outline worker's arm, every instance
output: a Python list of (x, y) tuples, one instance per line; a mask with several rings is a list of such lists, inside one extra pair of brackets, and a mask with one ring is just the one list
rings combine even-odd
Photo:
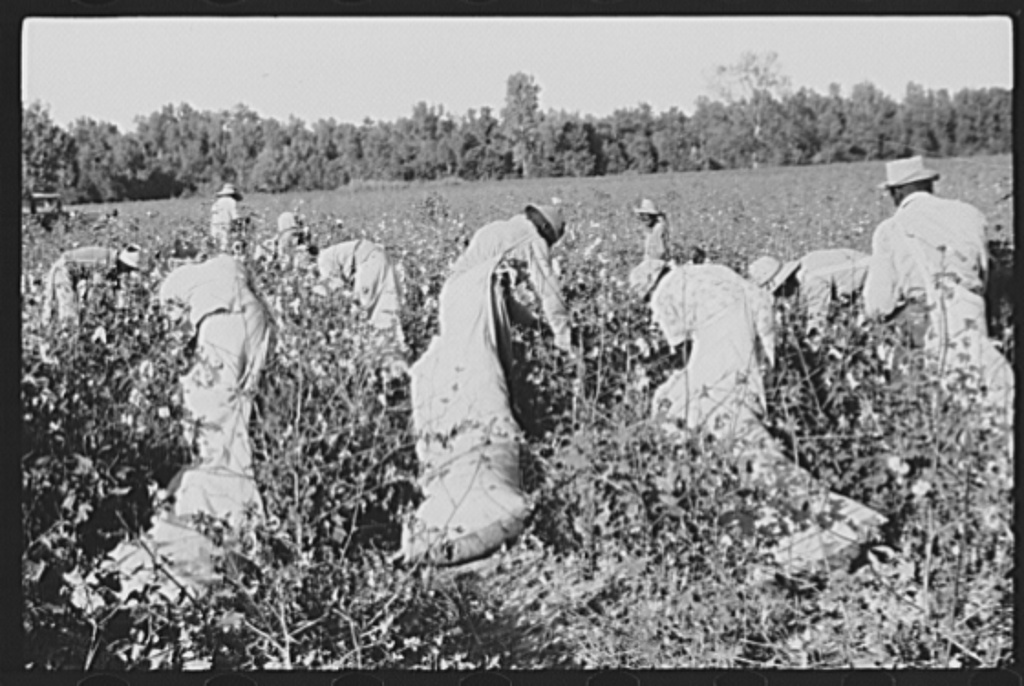
[(888, 221), (882, 223), (876, 230), (872, 240), (872, 252), (864, 285), (864, 312), (868, 318), (881, 318), (889, 316), (896, 308), (899, 295), (898, 288), (898, 277), (894, 264), (890, 232), (895, 228)]
[(553, 272), (550, 262), (550, 254), (544, 241), (540, 239), (531, 243), (528, 252), (528, 270), (532, 284), (541, 299), (543, 310), (555, 337), (555, 344), (560, 348), (567, 351), (571, 349), (571, 331), (566, 303), (562, 296), (559, 283)]

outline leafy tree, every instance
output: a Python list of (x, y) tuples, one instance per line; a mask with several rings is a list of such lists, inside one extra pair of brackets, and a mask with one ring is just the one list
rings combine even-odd
[(846, 138), (848, 142), (848, 155), (854, 159), (883, 159), (891, 156), (898, 136), (898, 126), (899, 110), (898, 105), (870, 82), (855, 84), (851, 93), (846, 110)]
[(783, 103), (785, 128), (784, 140), (787, 152), (786, 157), (788, 164), (807, 164), (813, 161), (820, 151), (822, 139), (817, 120), (818, 113), (823, 110), (822, 95), (802, 87), (799, 91), (785, 98)]
[(781, 165), (891, 158), (912, 153), (947, 156), (1011, 152), (1013, 145), (1012, 91), (1001, 89), (963, 89), (951, 97), (946, 90), (931, 91), (911, 82), (899, 104), (868, 81), (855, 86), (847, 99), (835, 83), (823, 95), (804, 88), (792, 94), (774, 53), (745, 53), (736, 64), (718, 67), (711, 85), (720, 99), (700, 98), (691, 116), (675, 108), (658, 114), (646, 103), (618, 109), (602, 119), (564, 111), (540, 113), (539, 88), (532, 77), (520, 72), (509, 77), (500, 121), (487, 106), (456, 117), (439, 105), (416, 102), (410, 115), (393, 122), (365, 120), (359, 125), (322, 119), (309, 126), (293, 116), (285, 123), (262, 117), (242, 103), (222, 112), (200, 111), (187, 104), (167, 105), (148, 115), (136, 117), (134, 131), (122, 133), (111, 124), (80, 117), (66, 131), (52, 122), (47, 108), (38, 102), (22, 106), (22, 190), (61, 190), (77, 201), (107, 202), (128, 199), (152, 199), (207, 192), (226, 180), (245, 188), (274, 192), (336, 188), (357, 179), (418, 180), (457, 176), (467, 180), (504, 178), (510, 175), (557, 177), (709, 169), (765, 164)]
[(829, 87), (829, 92), (827, 97), (820, 99), (817, 103), (820, 108), (817, 114), (818, 130), (818, 135), (822, 143), (818, 156), (817, 161), (828, 163), (847, 160), (845, 139), (847, 135), (847, 120), (845, 104), (841, 96), (841, 90), (838, 84), (832, 83)]
[(538, 129), (538, 171), (540, 175), (553, 177), (568, 176), (589, 176), (595, 173), (597, 162), (595, 134), (592, 124), (584, 121), (576, 114), (552, 111), (545, 116)]
[(928, 92), (920, 85), (912, 82), (908, 84), (902, 106), (899, 120), (900, 128), (900, 142), (904, 146), (903, 154), (917, 154), (936, 155), (939, 149), (939, 144), (931, 125), (932, 94)]
[(695, 142), (689, 120), (683, 112), (674, 107), (659, 116), (654, 122), (651, 140), (657, 154), (659, 171), (682, 171), (695, 168), (690, 157), (690, 152)]
[(458, 149), (460, 176), (467, 179), (501, 179), (512, 172), (512, 154), (507, 149), (506, 141), (503, 135), (500, 123), (493, 115), (490, 108), (482, 107), (478, 116), (472, 108), (463, 121), (460, 128)]
[(930, 128), (938, 144), (938, 155), (943, 156), (951, 156), (955, 154), (956, 144), (956, 119), (952, 101), (947, 90), (941, 89), (932, 94), (932, 104)]
[(400, 178), (400, 170), (395, 167), (395, 163), (398, 158), (394, 146), (395, 139), (392, 134), (393, 124), (386, 122), (381, 122), (374, 124), (369, 120), (364, 120), (364, 127), (366, 135), (363, 141), (363, 150), (366, 163), (366, 178), (386, 180), (394, 180)]
[(115, 151), (120, 137), (116, 126), (83, 117), (72, 123), (70, 134), (75, 143), (77, 172), (74, 188), (76, 201), (95, 202), (103, 202), (113, 200), (124, 196), (125, 189), (118, 185), (117, 180), (120, 170), (117, 163)]
[(707, 170), (727, 165), (731, 167), (735, 156), (734, 149), (736, 138), (733, 133), (733, 117), (729, 107), (720, 101), (713, 101), (705, 97), (699, 97), (694, 115), (690, 121), (695, 132), (696, 143), (691, 153), (692, 159), (699, 168)]
[(537, 131), (541, 118), (539, 110), (539, 98), (540, 86), (536, 84), (533, 77), (521, 72), (509, 76), (507, 82), (505, 106), (502, 111), (503, 128), (512, 146), (514, 164), (523, 177), (528, 177), (535, 162), (537, 138)]
[(49, 192), (60, 191), (74, 184), (77, 171), (76, 166), (76, 148), (74, 138), (53, 122), (49, 113), (49, 109), (37, 100), (22, 108), (21, 162), (22, 166), (22, 193), (25, 198), (32, 192)]
[(458, 131), (458, 122), (449, 112), (439, 122), (438, 134), (434, 162), (441, 174), (448, 177), (455, 176), (458, 170), (458, 150), (459, 146)]
[(307, 160), (307, 180), (312, 189), (329, 190), (337, 188), (343, 183), (337, 176), (335, 163), (339, 155), (335, 134), (336, 125), (335, 119), (331, 118), (326, 120), (321, 119), (314, 123), (311, 133), (311, 141), (315, 154)]
[(790, 87), (790, 79), (782, 73), (777, 52), (756, 53), (747, 51), (743, 53), (735, 64), (716, 66), (710, 88), (729, 105), (738, 105), (749, 129), (745, 134), (753, 139), (754, 156), (752, 162), (757, 163), (765, 152), (766, 145), (765, 125), (773, 102), (787, 94)]
[(228, 136), (225, 164), (221, 171), (221, 181), (234, 183), (243, 188), (248, 187), (253, 167), (264, 145), (263, 124), (258, 114), (243, 104), (238, 104), (229, 113), (223, 124)]
[(982, 129), (984, 137), (984, 150), (989, 153), (1010, 153), (1013, 148), (1013, 107), (1011, 91), (999, 88), (983, 89)]
[(654, 118), (651, 106), (647, 103), (640, 103), (636, 109), (620, 110), (612, 115), (617, 118), (618, 128), (624, 136), (626, 153), (629, 160), (628, 168), (642, 173), (652, 173), (658, 170), (658, 152), (651, 139), (654, 127)]

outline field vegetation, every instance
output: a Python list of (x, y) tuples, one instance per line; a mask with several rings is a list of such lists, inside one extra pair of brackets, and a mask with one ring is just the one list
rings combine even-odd
[[(583, 366), (567, 365), (542, 331), (516, 330), (523, 358), (512, 385), (524, 397), (529, 446), (522, 470), (533, 508), (526, 534), (485, 570), (462, 573), (392, 567), (402, 520), (419, 498), (406, 384), (378, 378), (343, 295), (319, 299), (299, 277), (256, 266), (256, 277), (279, 322), (276, 350), (265, 371), (252, 430), (257, 451), (257, 476), (271, 522), (244, 534), (225, 563), (226, 581), (205, 598), (174, 602), (144, 590), (130, 603), (116, 603), (101, 561), (117, 543), (146, 529), (157, 497), (189, 456), (178, 425), (177, 377), (188, 361), (164, 336), (165, 321), (150, 303), (175, 238), (202, 236), (209, 216), (207, 198), (123, 203), (113, 221), (72, 223), (70, 231), (22, 233), (22, 504), (24, 663), (30, 669), (704, 668), (995, 667), (1012, 660), (1014, 539), (1011, 461), (1000, 438), (965, 394), (941, 395), (925, 374), (889, 377), (879, 345), (901, 345), (885, 325), (860, 325), (854, 311), (837, 309), (819, 353), (800, 347), (794, 310), (780, 311), (779, 362), (769, 375), (769, 426), (796, 459), (833, 489), (882, 511), (890, 520), (873, 546), (835, 570), (800, 585), (754, 584), (750, 576), (765, 558), (766, 532), (730, 530), (716, 515), (751, 496), (784, 503), (785, 493), (743, 493), (736, 464), (712, 445), (672, 445), (646, 422), (651, 394), (668, 372), (666, 346), (624, 284), (629, 269), (641, 259), (642, 236), (629, 208), (649, 196), (668, 213), (677, 254), (699, 244), (712, 260), (740, 270), (761, 253), (794, 259), (810, 249), (847, 246), (869, 251), (872, 230), (893, 208), (875, 187), (884, 174), (880, 162), (823, 166), (593, 178), (344, 187), (338, 191), (246, 196), (258, 237), (270, 237), (279, 212), (296, 209), (306, 217), (320, 246), (359, 235), (374, 238), (402, 263), (407, 308), (402, 318), (414, 358), (424, 351), (436, 326), (438, 292), (462, 239), (487, 222), (520, 212), (526, 202), (562, 198), (570, 225), (554, 252), (583, 348)], [(122, 311), (104, 310), (104, 292), (94, 292), (79, 331), (48, 331), (39, 321), (42, 276), (60, 252), (78, 244), (142, 244), (148, 264)], [(1005, 260), (1013, 261), (1012, 162), (1006, 156), (928, 161), (942, 173), (937, 192), (974, 203), (986, 213)], [(992, 327), (1012, 353), (1012, 309), (1001, 306)]]

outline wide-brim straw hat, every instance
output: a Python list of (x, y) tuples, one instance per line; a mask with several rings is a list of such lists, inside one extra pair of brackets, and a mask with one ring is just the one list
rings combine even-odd
[(233, 197), (237, 200), (241, 200), (242, 196), (238, 191), (233, 184), (227, 183), (216, 193), (216, 197), (226, 196)]
[(886, 164), (886, 181), (878, 186), (879, 189), (884, 190), (909, 184), (918, 181), (934, 180), (940, 177), (939, 173), (924, 166), (924, 161), (922, 155), (909, 158), (891, 161)]
[(533, 210), (541, 214), (550, 225), (554, 233), (554, 239), (557, 240), (563, 236), (565, 228), (565, 219), (560, 205), (550, 205), (528, 204), (526, 210)]
[(117, 260), (129, 268), (136, 270), (139, 270), (141, 259), (141, 250), (139, 246), (135, 245), (129, 245), (123, 249), (118, 253)]
[(773, 292), (781, 286), (796, 272), (800, 265), (799, 261), (795, 260), (784, 264), (769, 256), (764, 256), (754, 261), (748, 268), (749, 278), (758, 286)]
[(633, 208), (634, 213), (639, 216), (647, 215), (654, 216), (659, 216), (664, 215), (650, 199), (643, 198), (639, 207)]
[(628, 284), (631, 291), (638, 297), (645, 297), (653, 291), (660, 278), (670, 265), (667, 261), (654, 258), (648, 258), (632, 269), (628, 277)]

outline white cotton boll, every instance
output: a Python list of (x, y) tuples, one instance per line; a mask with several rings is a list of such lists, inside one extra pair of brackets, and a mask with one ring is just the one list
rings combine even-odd
[(41, 342), (39, 346), (39, 352), (41, 360), (46, 364), (51, 365), (56, 364), (58, 360), (49, 354), (50, 348), (49, 343)]
[(650, 386), (650, 378), (648, 377), (645, 369), (641, 367), (636, 373), (636, 377), (633, 386), (634, 390), (641, 392), (644, 392), (648, 390)]
[(137, 388), (133, 388), (129, 394), (128, 403), (141, 408), (143, 397), (141, 393)]
[(913, 484), (911, 488), (911, 493), (917, 498), (922, 498), (928, 494), (932, 489), (931, 483), (923, 479), (920, 479)]
[(1000, 509), (998, 506), (992, 505), (982, 510), (981, 515), (981, 520), (982, 524), (987, 530), (995, 532), (1003, 528)]
[(894, 352), (893, 348), (883, 343), (881, 343), (876, 346), (876, 356), (888, 366), (892, 365), (892, 359)]
[(107, 340), (105, 328), (101, 325), (96, 328), (91, 338), (92, 341), (97, 343), (106, 344)]
[(886, 463), (889, 470), (900, 476), (904, 476), (909, 473), (910, 469), (908, 464), (898, 456), (892, 455), (887, 459)]
[(634, 342), (635, 346), (639, 349), (641, 356), (648, 357), (651, 353), (651, 347), (647, 340), (643, 337), (639, 337)]

